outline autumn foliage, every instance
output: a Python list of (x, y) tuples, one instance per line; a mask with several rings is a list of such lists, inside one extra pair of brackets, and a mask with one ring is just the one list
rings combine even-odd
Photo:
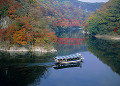
[[(6, 29), (3, 29), (6, 31), (2, 31), (2, 29), (0, 29), (1, 39), (2, 41), (3, 37), (6, 41), (10, 41), (10, 43), (15, 44), (24, 45), (28, 45), (29, 43), (29, 45), (33, 44), (40, 45), (41, 43), (45, 43), (56, 42), (57, 40), (57, 38), (54, 32), (52, 32), (47, 29), (43, 29), (39, 32), (35, 32), (33, 27), (31, 23), (32, 21), (31, 22), (31, 17), (29, 16), (20, 16), (22, 17), (17, 17), (16, 20), (16, 24), (8, 25), (10, 26)], [(4, 35), (4, 37), (1, 36)], [(5, 32), (7, 33), (4, 33)]]
[(47, 29), (43, 29), (41, 33), (33, 33), (34, 35), (35, 44), (38, 45), (45, 43), (56, 42), (57, 40), (57, 38), (54, 32), (52, 32)]
[[(47, 19), (46, 20), (47, 16), (45, 19), (40, 18), (42, 19), (40, 21), (39, 17), (41, 16), (43, 17), (46, 12), (43, 12), (42, 9), (44, 8), (39, 7), (36, 1), (37, 0), (25, 0), (25, 1), (24, 5), (21, 1), (19, 2), (16, 0), (0, 0), (0, 17), (5, 17), (5, 16), (9, 17), (10, 23), (9, 23), (7, 28), (1, 29), (0, 30), (0, 41), (3, 42), (7, 41), (8, 42), (11, 44), (16, 45), (22, 45), (20, 46), (27, 45), (36, 45), (49, 44), (53, 43), (57, 41), (57, 37), (56, 37), (55, 33), (47, 28), (48, 29), (44, 29), (47, 27), (42, 27), (46, 25)], [(30, 9), (26, 6), (31, 6), (31, 9)], [(37, 25), (36, 22), (39, 22)], [(26, 3), (28, 4), (25, 4)], [(40, 11), (42, 12), (39, 12)], [(39, 14), (41, 15), (38, 15)]]
[(8, 25), (8, 28), (2, 29), (0, 29), (0, 40), (1, 42), (5, 41), (9, 41), (11, 44), (24, 45), (39, 45), (45, 43), (43, 44), (47, 43), (56, 42), (57, 38), (54, 32), (52, 32), (47, 29), (42, 29), (42, 27), (39, 31), (35, 31), (37, 30), (33, 28), (36, 28), (32, 26), (34, 26), (33, 24), (35, 21), (30, 14), (30, 12), (27, 13), (23, 15), (16, 15), (16, 11), (21, 7), (21, 3), (20, 5), (19, 3), (14, 1), (15, 0), (10, 1), (12, 0), (1, 0), (0, 3), (0, 5), (7, 5), (8, 7), (9, 8), (5, 10), (7, 10), (7, 14), (9, 17), (9, 18), (13, 19), (14, 23), (13, 21), (13, 24)]
[[(56, 42), (57, 40), (57, 38), (54, 32), (52, 32), (47, 29), (43, 29), (39, 32), (35, 32), (33, 27), (31, 23), (32, 22), (34, 21), (31, 21), (31, 17), (29, 16), (20, 16), (22, 17), (17, 17), (16, 20), (16, 24), (9, 25), (7, 29), (3, 29), (5, 30), (3, 32), (1, 28), (0, 30), (1, 38), (2, 41), (3, 37), (6, 41), (10, 41), (10, 43), (15, 44), (24, 45), (28, 45), (29, 43), (29, 45), (33, 44), (40, 45), (41, 43), (45, 43), (48, 42), (48, 43), (52, 42)], [(4, 37), (2, 36), (3, 34), (4, 36)], [(4, 33), (5, 32), (7, 33)]]
[(10, 18), (15, 18), (17, 16), (15, 15), (16, 9), (14, 5), (12, 6), (10, 6), (8, 10), (8, 14)]

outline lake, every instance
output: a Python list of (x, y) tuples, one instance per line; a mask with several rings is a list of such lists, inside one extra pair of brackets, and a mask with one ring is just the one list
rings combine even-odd
[[(120, 42), (118, 41), (110, 41), (101, 39), (97, 39), (93, 37), (85, 37), (84, 36), (85, 40), (84, 44), (78, 45), (67, 45), (57, 44), (55, 45), (58, 52), (56, 53), (50, 53), (44, 54), (40, 53), (38, 54), (30, 52), (24, 53), (14, 53), (0, 52), (0, 86), (120, 86)], [(54, 57), (61, 55), (67, 55), (71, 54), (78, 53), (80, 52), (84, 58), (83, 62), (77, 65), (65, 68), (57, 69), (53, 68), (55, 67)], [(80, 38), (83, 37), (82, 35)]]

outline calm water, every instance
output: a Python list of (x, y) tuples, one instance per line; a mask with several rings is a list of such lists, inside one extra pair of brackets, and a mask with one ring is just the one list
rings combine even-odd
[[(120, 42), (116, 41), (108, 41), (100, 39), (86, 37), (86, 39), (85, 44), (73, 46), (74, 45), (63, 45), (57, 44), (56, 47), (57, 51), (58, 49), (58, 53), (51, 53), (46, 54), (34, 53), (28, 52), (30, 53), (14, 53), (0, 52), (0, 86), (120, 86)], [(76, 53), (78, 52), (82, 52), (81, 53), (84, 58), (84, 62), (79, 65), (77, 65), (73, 67), (64, 68), (60, 69), (54, 69), (55, 65), (53, 58), (58, 55), (66, 55)]]

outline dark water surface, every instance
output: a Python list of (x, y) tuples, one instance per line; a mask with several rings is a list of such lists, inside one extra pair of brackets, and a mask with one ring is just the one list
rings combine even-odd
[[(116, 41), (109, 41), (100, 39), (92, 38), (94, 37), (90, 38), (86, 38), (85, 44), (79, 45), (61, 45), (57, 44), (56, 47), (56, 48), (58, 51), (58, 53), (51, 53), (46, 54), (34, 53), (29, 52), (18, 54), (20, 53), (14, 53), (0, 52), (0, 86), (120, 86), (120, 42)], [(59, 69), (54, 69), (55, 65), (54, 59), (53, 58), (58, 55), (66, 55), (76, 53), (78, 52), (82, 52), (81, 53), (84, 58), (83, 63), (82, 63), (79, 65), (71, 67)]]

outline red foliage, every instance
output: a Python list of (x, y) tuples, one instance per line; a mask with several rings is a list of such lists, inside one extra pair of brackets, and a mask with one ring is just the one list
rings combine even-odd
[(118, 32), (118, 28), (116, 28), (118, 27), (114, 28), (114, 32)]
[(5, 29), (0, 29), (0, 41), (4, 40), (5, 36)]
[(32, 28), (31, 21), (32, 23), (31, 18), (30, 16), (20, 16), (22, 17), (17, 17), (17, 19), (16, 20), (21, 23), (25, 25), (22, 26), (22, 28), (26, 28), (28, 30), (32, 30)]
[(2, 6), (7, 6), (12, 3), (12, 0), (0, 0), (0, 10)]
[(15, 24), (12, 24), (11, 26), (10, 24), (6, 30), (5, 39), (6, 40), (12, 41), (13, 34), (15, 33), (17, 29), (15, 28)]
[(107, 30), (108, 31), (110, 31), (109, 27)]
[(11, 6), (10, 6), (8, 10), (8, 14), (10, 18), (15, 18), (17, 16), (15, 15), (16, 9), (14, 5), (13, 5)]

